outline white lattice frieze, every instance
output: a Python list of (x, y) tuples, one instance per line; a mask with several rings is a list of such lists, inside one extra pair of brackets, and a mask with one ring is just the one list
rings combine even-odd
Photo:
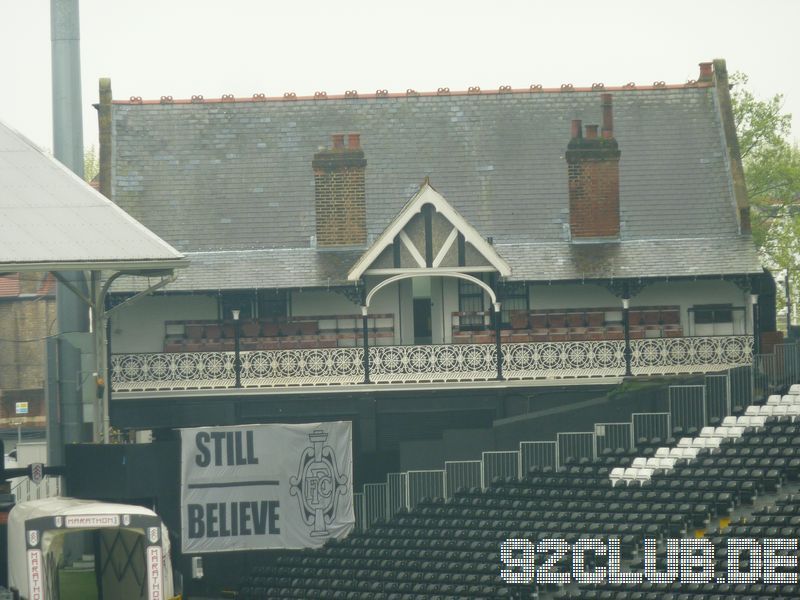
[[(370, 380), (375, 383), (474, 382), (494, 380), (497, 372), (495, 344), (452, 344), (447, 345), (379, 346), (369, 348)], [(321, 348), (251, 351), (242, 352), (241, 385), (251, 388), (354, 385), (363, 383), (363, 348)], [(619, 340), (515, 343), (502, 345), (503, 372), (506, 379), (519, 380), (564, 379), (594, 377), (621, 377), (625, 372), (624, 341)], [(234, 352), (185, 352), (180, 353), (122, 354), (113, 356), (111, 364), (114, 391), (210, 389), (234, 387)], [(631, 341), (631, 366), (634, 374), (700, 373), (752, 363), (752, 336), (714, 336), (710, 337), (639, 339)]]

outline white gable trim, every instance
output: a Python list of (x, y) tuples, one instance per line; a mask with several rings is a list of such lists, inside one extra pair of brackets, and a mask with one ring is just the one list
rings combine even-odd
[(464, 237), (499, 273), (503, 277), (511, 276), (511, 268), (505, 260), (501, 258), (493, 246), (486, 242), (477, 230), (471, 225), (448, 203), (446, 199), (433, 188), (426, 179), (418, 191), (366, 252), (361, 257), (352, 268), (348, 274), (348, 280), (353, 281), (359, 280), (371, 265), (402, 231), (411, 219), (417, 214), (421, 212), (422, 206), (428, 203), (432, 204), (437, 212), (444, 216)]

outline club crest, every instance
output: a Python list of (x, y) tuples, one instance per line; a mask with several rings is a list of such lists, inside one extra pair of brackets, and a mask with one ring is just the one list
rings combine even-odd
[(302, 517), (305, 523), (311, 527), (310, 537), (318, 537), (330, 535), (327, 528), (336, 518), (339, 496), (347, 494), (348, 477), (340, 473), (333, 448), (325, 443), (329, 434), (321, 430), (315, 430), (309, 436), (310, 446), (305, 448), (301, 454), (297, 476), (290, 477), (290, 494), (298, 497)]

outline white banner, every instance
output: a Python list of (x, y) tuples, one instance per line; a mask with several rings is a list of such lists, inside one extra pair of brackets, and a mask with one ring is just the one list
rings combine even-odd
[(181, 434), (182, 459), (181, 472), (182, 552), (197, 553), (285, 548), (292, 549), (322, 546), (328, 539), (345, 537), (354, 527), (352, 466), (352, 425), (349, 421), (304, 424), (276, 424), (182, 429)]

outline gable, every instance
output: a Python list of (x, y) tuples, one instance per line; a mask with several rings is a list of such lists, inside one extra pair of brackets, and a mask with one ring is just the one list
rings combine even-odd
[(506, 262), (497, 252), (430, 184), (427, 179), (418, 192), (403, 208), (384, 231), (353, 267), (348, 275), (348, 280), (357, 280), (364, 275), (389, 275), (423, 269), (437, 270), (452, 270), (464, 272), (498, 272), (505, 277), (511, 275), (511, 269)]

